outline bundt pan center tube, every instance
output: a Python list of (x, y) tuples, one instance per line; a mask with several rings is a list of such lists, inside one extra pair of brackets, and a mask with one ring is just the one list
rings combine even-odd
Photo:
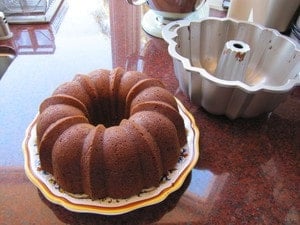
[(225, 80), (229, 80), (233, 81), (236, 80), (238, 81), (245, 82), (246, 70), (249, 62), (250, 50), (250, 46), (245, 43), (241, 41), (231, 40), (227, 42), (226, 42), (222, 53), (218, 62), (215, 74), (215, 76)]
[(164, 38), (169, 44), (168, 51), (173, 58), (175, 75), (178, 80), (181, 90), (188, 95), (192, 102), (201, 106), (209, 112), (218, 115), (225, 115), (231, 119), (235, 119), (239, 117), (254, 117), (266, 112), (270, 112), (276, 108), (288, 95), (295, 86), (300, 85), (300, 51), (293, 42), (292, 40), (276, 31), (253, 23), (238, 21), (226, 18), (209, 18), (196, 21), (190, 21), (182, 20), (172, 22), (165, 26), (162, 33)]
[(62, 84), (54, 91), (52, 95), (41, 103), (37, 120), (37, 143), (42, 170), (52, 174), (59, 186), (65, 191), (75, 194), (86, 194), (93, 199), (98, 199), (107, 197), (116, 198), (126, 198), (139, 193), (144, 189), (159, 186), (161, 179), (173, 169), (178, 161), (181, 149), (186, 143), (186, 133), (183, 118), (180, 116), (176, 101), (173, 95), (165, 89), (163, 84), (157, 79), (149, 78), (143, 73), (133, 71), (125, 72), (120, 67), (111, 71), (107, 70), (97, 70), (85, 75), (77, 75), (72, 81)]

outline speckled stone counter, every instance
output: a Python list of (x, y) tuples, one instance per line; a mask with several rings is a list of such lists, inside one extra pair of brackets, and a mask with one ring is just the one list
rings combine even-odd
[[(251, 119), (239, 119), (232, 121), (222, 116), (215, 116), (190, 103), (187, 97), (179, 91), (173, 68), (172, 60), (167, 51), (167, 44), (162, 40), (147, 35), (141, 28), (141, 19), (145, 9), (128, 5), (125, 1), (70, 0), (66, 2), (51, 24), (29, 25), (16, 25), (10, 26), (15, 38), (7, 41), (0, 41), (0, 45), (8, 45), (14, 48), (18, 55), (0, 81), (0, 224), (190, 224), (300, 224), (299, 186), (300, 182), (299, 167), (300, 133), (300, 88), (295, 89), (288, 98), (274, 112)], [(98, 68), (111, 69), (119, 65), (127, 70), (137, 70), (162, 80), (166, 87), (176, 95), (194, 116), (200, 131), (200, 158), (181, 188), (159, 204), (139, 209), (123, 215), (111, 216), (71, 212), (62, 207), (49, 202), (25, 175), (23, 167), (22, 141), (27, 127), (36, 115), (40, 102), (51, 93), (60, 83), (71, 80), (76, 73), (86, 73)]]

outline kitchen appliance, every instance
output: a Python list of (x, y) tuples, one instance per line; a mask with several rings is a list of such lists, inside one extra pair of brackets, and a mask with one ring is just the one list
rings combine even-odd
[(127, 0), (128, 3), (137, 6), (145, 4), (150, 8), (143, 17), (142, 22), (142, 26), (145, 31), (149, 34), (156, 37), (162, 38), (161, 32), (163, 27), (170, 22), (178, 19), (195, 20), (208, 16), (209, 9), (207, 4), (204, 4), (205, 0), (154, 0)]
[(6, 16), (8, 23), (28, 24), (29, 23), (46, 23), (50, 22), (63, 1), (64, 0), (0, 0), (0, 9)]
[(245, 20), (250, 22), (254, 22), (262, 25), (268, 27), (276, 29), (280, 32), (284, 32), (287, 30), (290, 23), (293, 17), (297, 10), (300, 6), (300, 0), (250, 0), (232, 0), (228, 12), (227, 17), (239, 20)]

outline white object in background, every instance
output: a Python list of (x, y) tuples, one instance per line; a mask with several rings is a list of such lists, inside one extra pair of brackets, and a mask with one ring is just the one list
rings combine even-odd
[(9, 0), (1, 0), (0, 5), (0, 10), (4, 12), (7, 16), (11, 14), (24, 14), (37, 13), (41, 13), (45, 14), (48, 6), (48, 0), (13, 0), (15, 1)]
[(65, 0), (0, 0), (0, 11), (4, 12), (6, 16), (8, 23), (20, 24), (41, 23), (46, 23), (50, 22), (58, 11), (60, 7), (62, 8), (66, 8), (66, 4), (64, 4)]
[[(231, 0), (231, 4), (229, 8), (227, 16), (230, 18), (258, 23), (264, 26), (276, 29), (281, 32), (283, 32), (287, 30), (290, 23), (297, 9), (300, 5), (300, 0), (239, 0)], [(252, 21), (248, 19), (251, 17)]]
[(9, 28), (8, 23), (5, 16), (3, 12), (0, 12), (0, 40), (3, 40), (11, 38), (13, 35)]
[(294, 41), (295, 39), (295, 42), (298, 46), (300, 49), (300, 15), (299, 15), (297, 20), (293, 25), (292, 23), (290, 36)]
[(195, 1), (187, 0), (176, 1), (164, 0), (127, 0), (128, 3), (132, 5), (139, 6), (144, 4), (148, 5), (149, 9), (143, 17), (142, 22), (142, 26), (145, 31), (149, 34), (156, 37), (163, 38), (161, 33), (164, 26), (170, 22), (181, 19), (194, 20), (198, 20), (209, 15), (203, 11), (203, 7), (206, 0), (193, 0)]

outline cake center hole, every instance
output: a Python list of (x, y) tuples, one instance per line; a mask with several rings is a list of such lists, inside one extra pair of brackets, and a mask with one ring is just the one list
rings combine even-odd
[(233, 45), (235, 48), (242, 49), (243, 47), (244, 46), (239, 43), (234, 43)]

